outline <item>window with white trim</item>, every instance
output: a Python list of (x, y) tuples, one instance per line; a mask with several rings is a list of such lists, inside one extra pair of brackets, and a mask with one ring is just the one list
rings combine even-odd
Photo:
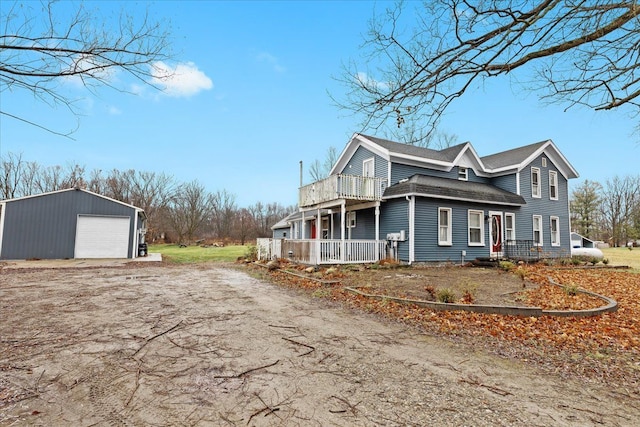
[(557, 172), (555, 171), (549, 171), (549, 196), (551, 200), (558, 200), (558, 179)]
[(550, 216), (550, 221), (551, 243), (552, 246), (560, 246), (560, 236), (559, 217)]
[(516, 239), (515, 230), (515, 214), (513, 213), (505, 213), (505, 240), (507, 241)]
[(355, 228), (356, 226), (356, 211), (351, 211), (347, 213), (347, 227), (350, 228)]
[(543, 239), (542, 220), (542, 216), (538, 215), (533, 215), (533, 236), (534, 244), (537, 246), (543, 246)]
[(540, 169), (536, 167), (532, 167), (531, 170), (531, 185), (532, 197), (536, 198), (540, 198), (541, 196), (540, 177)]
[(468, 168), (464, 167), (459, 167), (458, 170), (458, 179), (463, 181), (467, 181), (468, 179)]
[(451, 208), (439, 208), (438, 211), (439, 224), (438, 239), (438, 244), (441, 246), (452, 246), (452, 212)]
[(468, 246), (484, 246), (484, 212), (482, 211), (468, 210)]

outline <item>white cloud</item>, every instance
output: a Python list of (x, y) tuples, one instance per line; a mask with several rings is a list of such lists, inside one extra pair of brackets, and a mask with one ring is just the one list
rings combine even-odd
[(166, 95), (174, 97), (188, 97), (196, 94), (203, 90), (209, 90), (213, 88), (213, 84), (210, 78), (200, 71), (194, 63), (190, 62), (179, 64), (173, 67), (160, 61), (153, 64), (151, 72), (152, 76), (150, 83), (160, 88)]
[(363, 86), (381, 91), (390, 91), (390, 86), (389, 84), (375, 79), (368, 76), (368, 74), (363, 72), (359, 72), (355, 75), (355, 79)]
[(260, 62), (265, 62), (273, 67), (273, 70), (279, 73), (282, 73), (286, 71), (285, 67), (281, 65), (276, 57), (267, 52), (262, 52), (257, 55), (256, 59)]
[(122, 113), (122, 111), (118, 108), (114, 106), (108, 106), (108, 108), (107, 110), (109, 115), (121, 115)]

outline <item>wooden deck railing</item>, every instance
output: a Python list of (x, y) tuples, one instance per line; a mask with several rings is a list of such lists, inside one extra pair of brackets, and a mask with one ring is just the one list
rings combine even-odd
[(323, 180), (301, 187), (299, 191), (299, 207), (305, 207), (312, 206), (316, 204), (339, 199), (346, 199), (368, 201), (380, 201), (388, 180), (379, 178), (337, 174), (339, 175), (332, 175)]

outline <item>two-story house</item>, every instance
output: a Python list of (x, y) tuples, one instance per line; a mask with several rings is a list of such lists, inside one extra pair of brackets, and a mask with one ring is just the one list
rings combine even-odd
[(434, 261), (458, 262), (463, 259), (516, 257), (520, 258), (569, 256), (571, 250), (568, 180), (579, 175), (551, 140), (541, 142), (486, 156), (480, 158), (470, 142), (439, 150), (408, 145), (361, 134), (355, 134), (340, 155), (328, 178), (302, 187), (299, 192), (299, 212), (284, 219), (274, 226), (274, 239), (280, 240), (275, 256), (289, 257), (314, 264), (327, 263), (370, 262), (389, 257), (408, 263)]

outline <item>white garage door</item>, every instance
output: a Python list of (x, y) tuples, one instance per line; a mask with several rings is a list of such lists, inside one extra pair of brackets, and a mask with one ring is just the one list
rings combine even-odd
[(75, 247), (75, 258), (128, 258), (129, 239), (130, 217), (92, 216), (79, 215), (77, 219), (77, 223)]

